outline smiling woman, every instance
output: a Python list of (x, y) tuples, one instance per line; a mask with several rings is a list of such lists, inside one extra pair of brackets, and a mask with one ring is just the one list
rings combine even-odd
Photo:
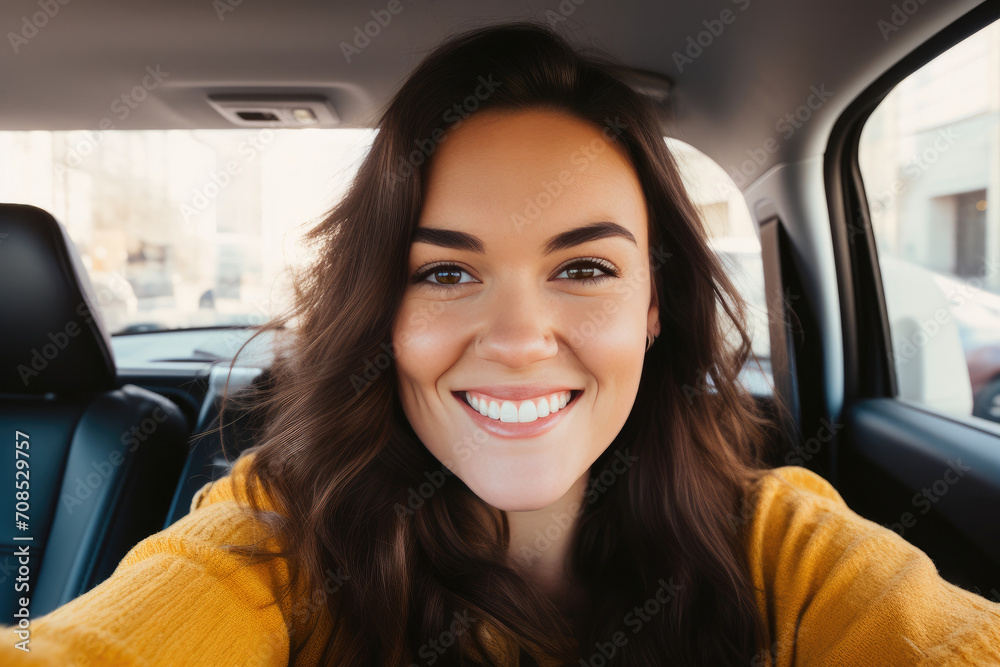
[[(238, 458), (231, 475), (198, 491), (190, 515), (135, 547), (108, 581), (32, 625), (36, 653), (60, 665), (80, 651), (117, 665), (141, 656), (153, 663), (343, 665), (546, 665), (931, 664), (984, 662), (997, 654), (999, 606), (942, 581), (928, 558), (897, 535), (852, 513), (827, 481), (800, 467), (765, 470), (760, 457), (778, 429), (737, 379), (752, 353), (745, 305), (714, 251), (661, 133), (654, 105), (618, 78), (611, 63), (576, 53), (565, 40), (538, 25), (517, 23), (472, 31), (446, 42), (420, 64), (382, 113), (376, 138), (346, 196), (309, 235), (319, 259), (297, 282), (295, 307), (261, 332), (295, 323), (294, 342), (275, 360), (272, 390), (259, 398), (269, 417), (259, 444)], [(463, 113), (447, 121), (442, 112), (462, 103)], [(497, 84), (480, 96), (483, 78)]]
[[(604, 144), (600, 130), (568, 113), (542, 109), (510, 113), (482, 113), (454, 133), (427, 170), (424, 202), (410, 255), (411, 279), (403, 298), (393, 334), (402, 407), (419, 440), (484, 502), (507, 513), (510, 554), (529, 550), (539, 519), (581, 503), (592, 464), (622, 428), (632, 408), (640, 378), (645, 344), (659, 333), (659, 310), (650, 280), (646, 209), (642, 188), (626, 155)], [(593, 145), (598, 146), (586, 168), (568, 179), (536, 224), (518, 226), (508, 214), (574, 163), (572, 156)], [(570, 533), (562, 532), (526, 574), (542, 590), (561, 597), (574, 587), (560, 567), (570, 549)], [(458, 449), (464, 436), (483, 430), (482, 447), (472, 456), (460, 459)], [(575, 330), (595, 313), (606, 313), (601, 326), (585, 337)]]
[[(437, 661), (449, 665), (485, 653), (567, 664), (621, 631), (624, 618), (666, 583), (671, 602), (642, 621), (646, 628), (603, 659), (629, 666), (671, 657), (735, 662), (757, 650), (767, 638), (734, 517), (759, 473), (755, 457), (773, 427), (737, 380), (751, 352), (743, 303), (714, 252), (662, 136), (653, 104), (618, 79), (611, 64), (584, 58), (551, 32), (527, 23), (470, 32), (441, 47), (418, 67), (390, 103), (352, 189), (325, 222), (311, 232), (321, 257), (298, 296), (298, 347), (277, 364), (273, 418), (247, 469), (283, 507), (292, 508), (287, 551), (300, 556), (313, 583), (326, 568), (340, 568), (352, 578), (327, 604), (337, 630), (325, 656), (337, 664), (405, 664), (467, 612), (476, 620)], [(393, 363), (359, 389), (348, 380), (377, 359), (389, 342)], [(708, 373), (714, 389), (692, 398), (683, 391)], [(740, 334), (734, 346), (724, 332), (732, 327)]]

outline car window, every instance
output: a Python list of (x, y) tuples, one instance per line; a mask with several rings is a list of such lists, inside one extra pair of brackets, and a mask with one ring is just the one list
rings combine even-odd
[[(700, 213), (708, 234), (710, 245), (723, 262), (728, 274), (747, 303), (748, 323), (754, 357), (745, 366), (741, 381), (756, 396), (773, 396), (773, 381), (770, 364), (770, 347), (761, 245), (745, 199), (729, 174), (717, 163), (699, 150), (679, 140), (670, 138), (666, 141), (676, 159), (686, 188)], [(737, 331), (731, 327), (728, 332), (731, 343), (737, 343)]]
[(942, 412), (1000, 421), (1000, 122), (1000, 23), (995, 23), (959, 43), (899, 83), (870, 116), (860, 138), (859, 159), (877, 250), (889, 321), (898, 395)]
[(86, 265), (103, 317), (111, 333), (262, 323), (288, 303), (288, 268), (308, 263), (309, 251), (298, 243), (301, 236), (345, 191), (374, 135), (374, 130), (261, 128), (224, 130), (0, 132), (0, 201), (36, 205), (49, 211), (66, 226)]

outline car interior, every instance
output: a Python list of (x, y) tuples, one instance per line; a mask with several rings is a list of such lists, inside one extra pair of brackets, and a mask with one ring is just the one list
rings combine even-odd
[(767, 464), (804, 466), (829, 480), (855, 512), (902, 535), (930, 556), (946, 580), (1000, 603), (1000, 1), (716, 0), (698, 3), (582, 0), (345, 2), (190, 0), (145, 2), (18, 0), (0, 5), (0, 82), (0, 324), (0, 480), (15, 487), (0, 498), (0, 512), (16, 522), (0, 536), (0, 613), (14, 613), (17, 536), (32, 538), (32, 614), (41, 616), (105, 581), (131, 547), (186, 515), (196, 490), (227, 473), (238, 454), (254, 444), (261, 416), (222, 402), (225, 395), (268, 388), (276, 338), (251, 335), (286, 303), (288, 270), (310, 260), (294, 243), (341, 195), (371, 139), (379, 111), (423, 55), (448, 36), (476, 27), (521, 18), (545, 23), (583, 49), (596, 49), (617, 59), (624, 79), (653, 100), (715, 249), (726, 261), (753, 311), (754, 355), (743, 379), (762, 406), (789, 405)]

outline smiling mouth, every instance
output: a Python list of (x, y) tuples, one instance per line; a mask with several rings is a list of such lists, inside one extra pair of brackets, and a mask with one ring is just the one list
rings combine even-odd
[(528, 423), (545, 419), (560, 412), (576, 400), (583, 390), (568, 390), (525, 400), (504, 400), (464, 391), (452, 391), (454, 396), (484, 417), (500, 422), (509, 423)]

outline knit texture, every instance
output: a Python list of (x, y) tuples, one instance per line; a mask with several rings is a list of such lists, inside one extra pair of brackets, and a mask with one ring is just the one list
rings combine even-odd
[[(1000, 665), (1000, 605), (943, 581), (929, 557), (896, 534), (853, 513), (827, 481), (802, 467), (788, 466), (772, 470), (756, 485), (746, 520), (749, 565), (772, 643), (769, 650), (751, 658), (750, 667), (805, 665)], [(309, 598), (303, 580), (291, 596), (280, 596), (291, 580), (283, 558), (247, 567), (241, 557), (227, 553), (219, 545), (258, 542), (267, 549), (280, 544), (241, 512), (243, 474), (252, 452), (237, 460), (230, 475), (204, 486), (195, 494), (189, 514), (168, 528), (139, 542), (124, 558), (109, 578), (81, 597), (31, 622), (30, 653), (16, 648), (12, 626), (1, 626), (0, 665), (123, 665), (173, 666), (288, 665), (290, 645), (302, 642), (316, 621), (315, 630), (294, 662), (295, 667), (314, 667), (332, 629), (323, 594)], [(517, 650), (484, 627), (483, 634), (498, 664), (517, 665)], [(538, 655), (541, 667), (556, 664)]]

